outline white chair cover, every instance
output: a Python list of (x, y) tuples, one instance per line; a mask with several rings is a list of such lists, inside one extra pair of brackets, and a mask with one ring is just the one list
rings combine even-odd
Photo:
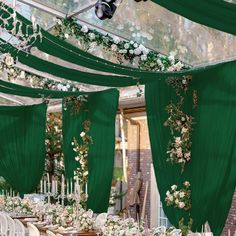
[(164, 226), (160, 226), (156, 228), (155, 229), (153, 233), (154, 234), (161, 235), (165, 235), (166, 233), (166, 227)]
[(25, 236), (26, 234), (24, 225), (17, 219), (15, 219), (16, 233), (15, 231), (16, 235), (17, 236)]
[(27, 227), (29, 231), (29, 236), (40, 236), (40, 233), (36, 226), (35, 226), (31, 223), (28, 222), (27, 225)]
[(47, 235), (48, 236), (55, 236), (57, 235), (52, 232), (48, 230), (46, 231)]
[(15, 236), (15, 221), (8, 215), (6, 215), (8, 226), (8, 235), (11, 236)]
[(95, 223), (95, 227), (98, 228), (102, 228), (104, 225), (107, 219), (108, 214), (106, 213), (103, 213), (99, 214), (96, 218)]
[(3, 236), (7, 236), (8, 228), (8, 224), (7, 219), (5, 215), (6, 214), (4, 214), (0, 212), (0, 235)]

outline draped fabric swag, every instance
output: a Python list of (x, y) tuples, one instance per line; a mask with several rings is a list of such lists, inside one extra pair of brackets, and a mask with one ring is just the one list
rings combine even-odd
[(115, 145), (115, 120), (118, 103), (119, 93), (116, 89), (109, 90), (88, 95), (88, 101), (80, 109), (79, 113), (74, 113), (72, 107), (70, 106), (63, 110), (63, 145), (66, 176), (68, 178), (73, 178), (73, 172), (78, 164), (75, 160), (75, 152), (73, 151), (71, 143), (74, 137), (78, 140), (80, 140), (80, 134), (83, 130), (83, 121), (87, 119), (91, 122), (91, 125), (89, 134), (92, 138), (93, 142), (89, 148), (89, 155), (88, 166), (89, 170), (88, 191), (89, 198), (88, 199), (87, 207), (97, 213), (106, 212), (108, 207), (114, 165)]
[(38, 105), (26, 106), (0, 106), (0, 175), (4, 177), (10, 185), (22, 195), (25, 193), (32, 193), (36, 188), (42, 176), (44, 170), (45, 156), (45, 141), (46, 119), (46, 114), (47, 106), (43, 103)]
[[(192, 158), (189, 164), (186, 165), (184, 173), (181, 174), (180, 168), (166, 161), (167, 157), (167, 145), (170, 138), (170, 131), (168, 127), (164, 127), (164, 123), (168, 117), (165, 108), (171, 101), (176, 101), (175, 90), (162, 79), (155, 83), (146, 85), (145, 93), (149, 131), (154, 167), (159, 190), (162, 202), (164, 203), (166, 191), (174, 184), (181, 186), (184, 180), (188, 180), (191, 184), (191, 195), (192, 207), (190, 210), (190, 216), (193, 220), (193, 229), (200, 231), (203, 224), (208, 221), (214, 235), (220, 235), (225, 223), (231, 203), (236, 183), (236, 148), (235, 144), (236, 134), (236, 97), (235, 93), (236, 87), (236, 82), (235, 77), (236, 71), (236, 67), (230, 63), (222, 68), (199, 74), (194, 76), (185, 99), (185, 112), (192, 115), (195, 119), (194, 120), (192, 140)], [(171, 223), (178, 227), (179, 220), (183, 217), (187, 220), (189, 219), (188, 212), (172, 207), (168, 207), (163, 203), (164, 210)], [(193, 90), (197, 90), (198, 101), (197, 108), (193, 110), (192, 94)]]

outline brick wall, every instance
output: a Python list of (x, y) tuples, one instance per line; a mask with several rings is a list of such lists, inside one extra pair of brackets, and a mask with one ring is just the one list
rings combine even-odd
[(222, 236), (228, 236), (228, 230), (230, 230), (230, 234), (231, 236), (236, 235), (236, 192), (235, 190), (232, 202), (231, 208), (229, 212), (227, 220), (225, 224), (225, 227), (222, 233)]

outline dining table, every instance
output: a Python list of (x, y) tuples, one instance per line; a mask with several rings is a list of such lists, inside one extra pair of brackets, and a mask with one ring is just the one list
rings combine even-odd
[(66, 228), (60, 227), (58, 227), (54, 225), (49, 225), (44, 222), (40, 222), (38, 218), (32, 215), (26, 215), (28, 216), (22, 215), (11, 215), (11, 218), (16, 219), (18, 219), (26, 228), (28, 222), (33, 224), (36, 226), (40, 233), (44, 234), (49, 230), (55, 234), (60, 234), (64, 236), (96, 236), (100, 235), (100, 234), (93, 231), (89, 232), (82, 232), (75, 229), (71, 227)]

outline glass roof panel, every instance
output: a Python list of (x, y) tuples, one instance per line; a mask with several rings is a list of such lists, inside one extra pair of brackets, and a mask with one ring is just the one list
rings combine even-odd
[(135, 40), (150, 48), (165, 54), (168, 54), (172, 51), (176, 51), (178, 58), (189, 64), (196, 65), (211, 62), (219, 61), (236, 57), (236, 37), (201, 25), (193, 22), (185, 18), (171, 12), (150, 1), (145, 2), (123, 1), (115, 13), (112, 19), (101, 21), (96, 17), (93, 9), (79, 15), (78, 19), (84, 22), (87, 22), (93, 25), (131, 40)]
[[(79, 21), (89, 24), (102, 30), (130, 40), (135, 40), (154, 50), (158, 51), (164, 54), (168, 54), (172, 51), (175, 51), (179, 59), (189, 64), (195, 65), (204, 64), (226, 60), (236, 57), (236, 37), (201, 25), (188, 20), (185, 18), (171, 12), (150, 1), (144, 2), (126, 1), (122, 1), (115, 14), (111, 20), (101, 21), (94, 15), (94, 7), (78, 16)], [(96, 0), (17, 0), (17, 10), (30, 20), (33, 14), (37, 22), (46, 29), (50, 28), (54, 24), (55, 16), (53, 10), (60, 12), (66, 16), (77, 12), (95, 1)], [(46, 7), (51, 14), (46, 13), (45, 10), (39, 10), (29, 5), (38, 4)], [(5, 0), (9, 3), (12, 4), (12, 0)], [(236, 0), (226, 0), (232, 2), (236, 2)], [(28, 4), (21, 3), (23, 1)]]

